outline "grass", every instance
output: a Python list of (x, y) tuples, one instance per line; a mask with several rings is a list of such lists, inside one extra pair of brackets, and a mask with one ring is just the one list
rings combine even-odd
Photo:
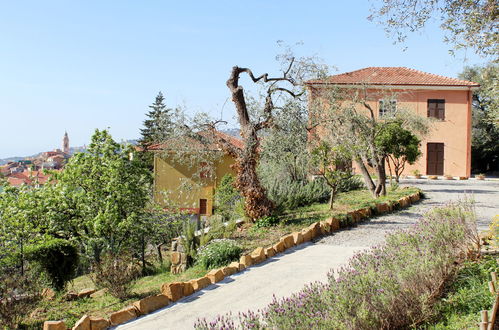
[[(408, 188), (388, 192), (387, 196), (374, 200), (369, 192), (361, 190), (340, 193), (334, 205), (334, 210), (330, 212), (328, 203), (316, 204), (286, 211), (280, 218), (280, 224), (274, 227), (258, 228), (247, 224), (234, 232), (231, 238), (237, 241), (243, 249), (243, 253), (247, 253), (260, 246), (269, 246), (277, 242), (279, 238), (294, 231), (298, 231), (312, 223), (333, 216), (339, 216), (353, 210), (364, 207), (373, 206), (382, 201), (393, 201), (418, 191), (416, 188)], [(111, 313), (131, 304), (135, 301), (147, 296), (160, 293), (161, 284), (176, 281), (184, 281), (204, 276), (208, 271), (199, 265), (195, 265), (181, 274), (174, 275), (169, 272), (162, 272), (154, 275), (142, 277), (134, 284), (131, 295), (128, 300), (120, 301), (107, 293), (97, 298), (88, 298), (71, 301), (65, 301), (61, 295), (52, 301), (42, 301), (33, 315), (27, 318), (27, 328), (39, 329), (45, 320), (65, 320), (67, 326), (70, 327), (85, 314), (98, 317), (108, 317)], [(96, 287), (90, 278), (86, 274), (73, 280), (67, 289), (78, 292), (83, 289)]]
[(480, 310), (490, 310), (492, 306), (494, 298), (487, 287), (490, 280), (490, 272), (498, 270), (498, 265), (495, 259), (489, 255), (477, 261), (466, 261), (461, 267), (457, 274), (456, 278), (447, 286), (445, 296), (436, 304), (434, 321), (427, 324), (422, 328), (439, 330), (448, 329), (476, 329), (481, 319), (480, 314)]

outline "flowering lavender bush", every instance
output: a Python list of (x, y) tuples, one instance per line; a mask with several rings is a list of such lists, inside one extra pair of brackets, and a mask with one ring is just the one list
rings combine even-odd
[(264, 310), (255, 313), (239, 314), (239, 325), (235, 324), (231, 315), (219, 316), (215, 321), (198, 320), (195, 326), (198, 329), (274, 328), (285, 329), (325, 328), (342, 329), (382, 329), (405, 328), (417, 325), (431, 317), (433, 305), (442, 293), (445, 283), (452, 278), (457, 267), (457, 262), (464, 257), (477, 238), (473, 205), (467, 201), (432, 210), (412, 228), (388, 235), (385, 243), (355, 255), (347, 266), (329, 274), (327, 283), (314, 283), (307, 286), (300, 292), (287, 298), (273, 300)]
[(242, 251), (241, 247), (233, 240), (227, 239), (216, 239), (211, 241), (206, 245), (199, 248), (197, 252), (197, 261), (206, 268), (222, 266), (227, 264), (234, 260), (238, 259)]

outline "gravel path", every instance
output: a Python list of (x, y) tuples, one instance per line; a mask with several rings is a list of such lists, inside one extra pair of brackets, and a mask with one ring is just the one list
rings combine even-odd
[(335, 269), (346, 264), (348, 260), (354, 253), (382, 242), (386, 234), (391, 231), (404, 228), (416, 222), (420, 216), (430, 208), (463, 198), (466, 194), (475, 198), (480, 228), (486, 228), (492, 217), (499, 213), (499, 181), (451, 181), (403, 180), (400, 185), (418, 186), (425, 191), (427, 198), (404, 210), (372, 219), (350, 229), (340, 231), (314, 242), (301, 245), (269, 259), (263, 263), (249, 268), (245, 271), (226, 278), (221, 282), (210, 286), (163, 309), (118, 327), (120, 329), (192, 329), (197, 317), (205, 317), (210, 320), (221, 314), (231, 312), (236, 315), (241, 312), (263, 308), (270, 303), (274, 294), (278, 297), (284, 297), (300, 290), (305, 284), (315, 281), (325, 281), (327, 272), (331, 269)]
[(401, 180), (401, 186), (417, 186), (425, 192), (426, 198), (407, 209), (394, 213), (377, 217), (351, 228), (340, 231), (330, 236), (325, 237), (319, 240), (316, 244), (323, 244), (343, 246), (372, 246), (383, 242), (386, 234), (394, 230), (406, 228), (417, 221), (428, 209), (465, 198), (470, 198), (474, 200), (478, 217), (477, 222), (479, 231), (486, 230), (494, 215), (499, 215), (499, 180), (477, 181), (479, 180), (453, 181), (442, 180), (432, 181), (424, 179), (425, 180)]

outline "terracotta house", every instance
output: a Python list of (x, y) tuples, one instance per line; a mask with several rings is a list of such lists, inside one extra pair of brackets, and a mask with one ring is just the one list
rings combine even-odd
[[(415, 164), (406, 166), (403, 175), (411, 175), (415, 169), (424, 175), (449, 175), (457, 177), (469, 177), (471, 173), (471, 118), (472, 94), (480, 85), (473, 82), (451, 78), (403, 67), (369, 67), (355, 71), (331, 76), (322, 80), (313, 80), (306, 83), (311, 96), (311, 101), (320, 94), (320, 90), (324, 88), (358, 89), (362, 88), (368, 96), (366, 100), (379, 118), (396, 107), (402, 107), (419, 115), (436, 118), (430, 133), (421, 143), (421, 149), (422, 155)], [(391, 95), (390, 100), (385, 97)]]
[[(217, 153), (222, 152), (221, 148), (217, 144), (213, 143), (206, 145), (202, 145), (195, 140), (191, 140), (180, 143), (173, 141), (155, 145), (148, 149), (155, 152), (154, 161), (154, 198), (156, 202), (163, 206), (168, 207), (165, 197), (182, 210), (195, 214), (210, 216), (213, 212), (215, 190), (220, 182), (221, 178), (226, 174), (236, 175), (231, 166), (235, 162), (231, 156), (224, 154), (217, 158), (208, 176), (204, 177), (202, 167), (206, 165), (202, 163), (196, 165), (181, 162), (173, 156), (169, 156), (168, 148), (172, 146), (181, 147), (183, 143), (188, 143), (193, 153), (197, 148), (201, 148), (205, 151)], [(216, 133), (221, 134), (226, 141), (228, 141), (238, 148), (242, 148), (242, 141), (236, 138), (221, 132)]]

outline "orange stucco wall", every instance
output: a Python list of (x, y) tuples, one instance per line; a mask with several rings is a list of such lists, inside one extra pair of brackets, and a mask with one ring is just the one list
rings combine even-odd
[[(425, 89), (397, 90), (379, 90), (371, 89), (367, 90), (368, 98), (368, 102), (378, 115), (379, 111), (379, 100), (389, 95), (393, 98), (397, 99), (397, 108), (404, 108), (422, 116), (427, 117), (427, 103), (428, 99), (445, 99), (445, 120), (436, 120), (432, 126), (431, 132), (422, 140), (420, 149), (423, 154), (416, 163), (412, 165), (406, 165), (403, 175), (411, 175), (414, 170), (418, 170), (423, 175), (427, 175), (427, 143), (444, 143), (444, 174), (448, 175), (457, 176), (469, 177), (471, 173), (471, 110), (472, 90), (440, 90), (436, 89), (432, 90)], [(311, 95), (319, 95), (312, 91)]]

